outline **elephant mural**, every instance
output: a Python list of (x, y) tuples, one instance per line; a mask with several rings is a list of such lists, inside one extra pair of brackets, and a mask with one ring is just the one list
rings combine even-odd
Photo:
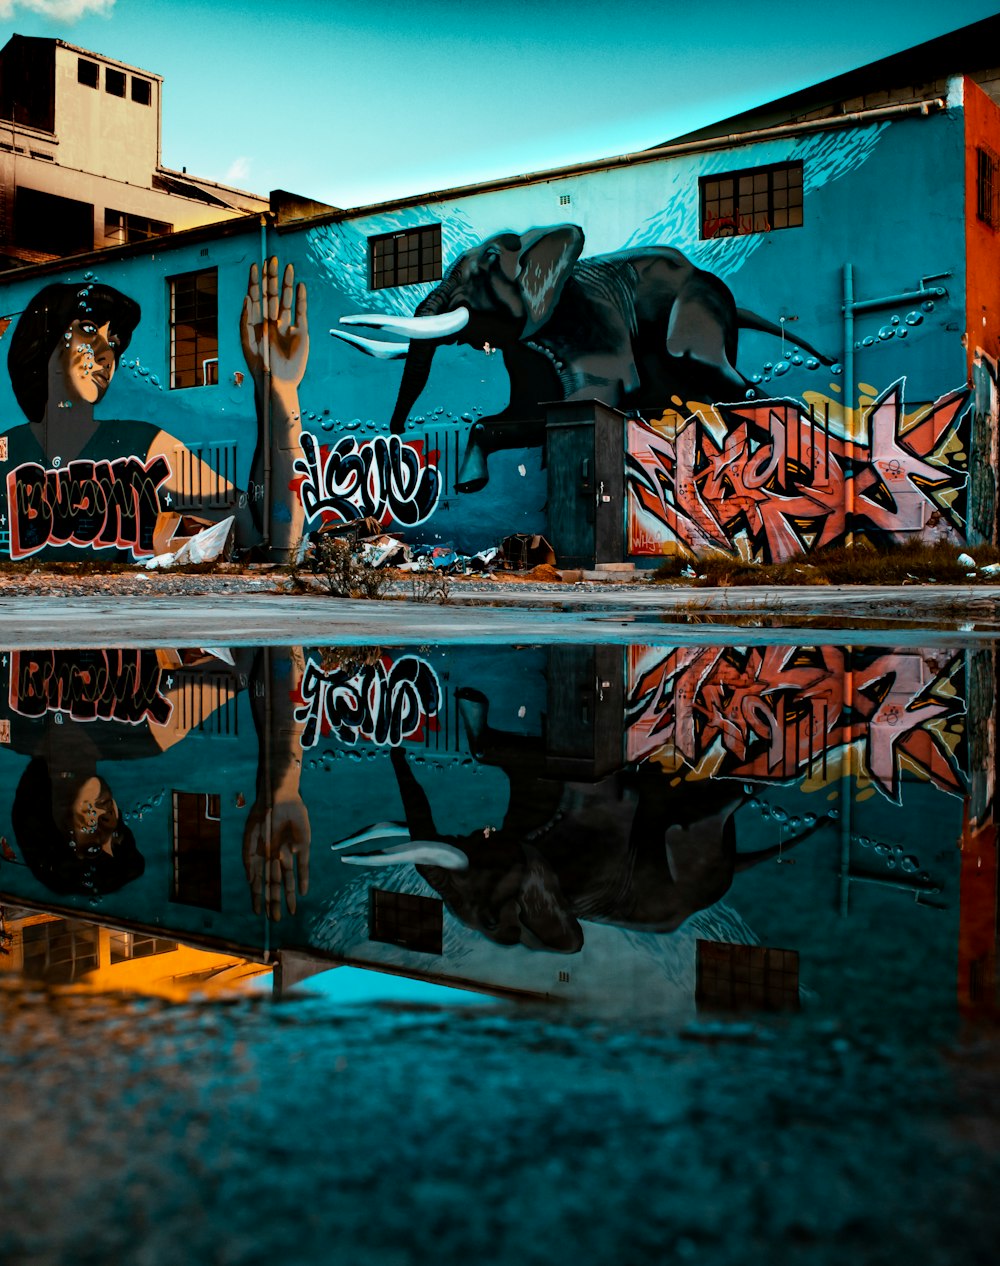
[[(495, 235), (460, 256), (410, 319), (370, 313), (341, 317), (341, 325), (366, 327), (407, 337), (408, 343), (379, 341), (336, 328), (330, 333), (366, 353), (382, 359), (406, 358), (390, 429), (399, 434), (427, 383), (436, 348), (455, 343), (500, 350), (511, 383), (508, 407), (472, 427), (455, 491), (472, 493), (487, 485), (490, 452), (543, 445), (545, 402), (595, 399), (624, 411), (662, 411), (673, 397), (705, 402), (745, 397), (749, 383), (736, 367), (739, 329), (753, 329), (781, 337), (782, 327), (738, 306), (730, 290), (717, 276), (693, 265), (680, 251), (668, 246), (641, 247), (583, 259), (584, 234), (579, 225), (566, 224)], [(783, 336), (825, 364), (834, 363), (802, 339), (785, 331)]]
[[(661, 768), (648, 764), (615, 773), (592, 783), (562, 781), (544, 774), (544, 742), (490, 728), (486, 698), (467, 688), (458, 692), (460, 711), (478, 761), (501, 768), (510, 781), (509, 807), (502, 826), (462, 836), (440, 835), (430, 804), (401, 747), (393, 748), (390, 755), (404, 810), (405, 824), (383, 823), (333, 845), (347, 864), (376, 867), (411, 862), (459, 920), (496, 943), (562, 953), (580, 952), (584, 943), (583, 920), (646, 932), (671, 933), (697, 912), (723, 899), (737, 874), (809, 838), (829, 820), (826, 816), (777, 845), (752, 852), (737, 852), (734, 814), (748, 798), (742, 787), (721, 779), (674, 787)], [(368, 844), (367, 851), (347, 851)]]

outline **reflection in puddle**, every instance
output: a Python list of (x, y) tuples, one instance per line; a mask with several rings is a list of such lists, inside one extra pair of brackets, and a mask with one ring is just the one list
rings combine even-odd
[[(803, 1207), (813, 1208), (784, 1135), (798, 1108), (814, 1113), (813, 1134), (849, 1169), (880, 1129), (896, 1140), (878, 1159), (919, 1186), (920, 1112), (961, 1114), (965, 1073), (995, 1088), (996, 1054), (988, 1039), (973, 1075), (957, 1036), (963, 1023), (997, 1018), (997, 857), (993, 814), (996, 686), (993, 648), (731, 643), (712, 645), (316, 649), (296, 647), (10, 652), (0, 657), (0, 905), (0, 1024), (8, 1041), (0, 1078), (8, 1102), (30, 1103), (36, 1074), (66, 1136), (13, 1164), (13, 1184), (36, 1193), (68, 1159), (68, 1139), (81, 1131), (134, 1181), (122, 1197), (132, 1218), (148, 1193), (121, 1151), (122, 1131), (151, 1130), (150, 1156), (183, 1169), (165, 1185), (189, 1192), (192, 1159), (208, 1144), (200, 1102), (226, 1103), (211, 1139), (242, 1175), (254, 1156), (240, 1113), (269, 1139), (281, 1135), (300, 1187), (319, 1181), (363, 1204), (377, 1179), (368, 1163), (332, 1165), (346, 1130), (372, 1131), (374, 1148), (390, 1153), (431, 1129), (476, 1158), (490, 1153), (485, 1138), (459, 1143), (457, 1127), (476, 1135), (497, 1112), (506, 1131), (538, 1133), (540, 1113), (559, 1164), (581, 1166), (584, 1204), (598, 1190), (585, 1158), (649, 1154), (660, 1167), (715, 1146), (737, 1208), (765, 1200), (781, 1243), (797, 1238), (710, 1123), (719, 1112), (748, 1129), (779, 1086), (788, 1113), (747, 1146), (755, 1174), (781, 1151), (783, 1180)], [(218, 1193), (198, 1245), (227, 1243), (226, 1260), (266, 1261), (292, 1239), (250, 1244), (222, 1213), (232, 1202)], [(0, 1234), (4, 1260), (66, 1256), (76, 1233), (32, 1231), (22, 1219)], [(839, 1171), (852, 1193), (831, 1243), (864, 1259), (865, 1225), (886, 1212)], [(685, 1257), (704, 1243), (707, 1223), (664, 1196), (657, 1242)], [(447, 1184), (402, 1197), (400, 1208), (441, 1210), (472, 1198), (464, 1182), (489, 1182), (475, 1160), (468, 1175), (446, 1160)], [(114, 1254), (116, 1221), (79, 1210), (94, 1194), (78, 1181), (69, 1199), (92, 1242)], [(82, 1059), (101, 1069), (101, 1121), (74, 1093)], [(156, 1135), (156, 1115), (173, 1102), (185, 1123), (182, 1143)], [(552, 1109), (581, 1085), (576, 1145)], [(391, 1218), (374, 1239), (387, 1253), (411, 1242)], [(976, 1137), (996, 1174), (995, 1121), (986, 1114)], [(326, 1260), (315, 1214), (299, 1260)], [(555, 1173), (557, 1219), (580, 1217)], [(286, 1237), (298, 1223), (286, 1192), (275, 1216)], [(507, 1153), (502, 1172), (541, 1182)], [(951, 1045), (954, 1073), (943, 1073), (937, 1050)], [(635, 1225), (618, 1209), (620, 1242)], [(39, 1126), (27, 1107), (21, 1131)]]

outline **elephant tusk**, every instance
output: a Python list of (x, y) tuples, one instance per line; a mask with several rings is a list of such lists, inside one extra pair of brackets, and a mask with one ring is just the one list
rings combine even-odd
[(375, 314), (363, 314), (341, 317), (340, 324), (359, 325), (418, 340), (439, 340), (456, 335), (464, 329), (471, 319), (470, 310), (463, 305), (447, 313), (409, 318)]
[(330, 329), (329, 333), (336, 338), (340, 339), (373, 357), (387, 360), (404, 358), (409, 350), (409, 343), (392, 343), (373, 340), (334, 329)]
[(340, 860), (346, 864), (368, 867), (383, 867), (405, 862), (435, 866), (450, 870), (466, 870), (470, 864), (467, 855), (457, 847), (438, 841), (407, 840), (401, 843), (385, 847), (376, 852), (344, 855)]
[(361, 844), (386, 839), (409, 840), (409, 834), (406, 828), (402, 823), (394, 822), (378, 822), (344, 839), (333, 843), (330, 848), (337, 851)]

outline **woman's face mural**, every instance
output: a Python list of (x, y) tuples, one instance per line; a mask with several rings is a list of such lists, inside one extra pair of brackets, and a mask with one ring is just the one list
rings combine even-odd
[(99, 325), (87, 319), (75, 319), (68, 326), (62, 339), (53, 350), (49, 359), (49, 399), (94, 405), (100, 403), (109, 387), (117, 366), (117, 350), (120, 344), (118, 336), (113, 332), (111, 320)]

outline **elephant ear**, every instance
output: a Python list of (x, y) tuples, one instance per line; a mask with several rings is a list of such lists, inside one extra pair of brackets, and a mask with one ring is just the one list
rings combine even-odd
[(584, 941), (583, 931), (567, 900), (555, 873), (541, 854), (529, 845), (524, 845), (526, 864), (519, 900), (519, 919), (523, 929), (522, 942), (529, 948), (566, 953), (577, 953), (582, 949)]
[(524, 303), (526, 315), (522, 338), (531, 337), (549, 320), (576, 263), (581, 255), (584, 243), (584, 231), (577, 225), (562, 225), (554, 227), (533, 230), (522, 237), (516, 281)]

